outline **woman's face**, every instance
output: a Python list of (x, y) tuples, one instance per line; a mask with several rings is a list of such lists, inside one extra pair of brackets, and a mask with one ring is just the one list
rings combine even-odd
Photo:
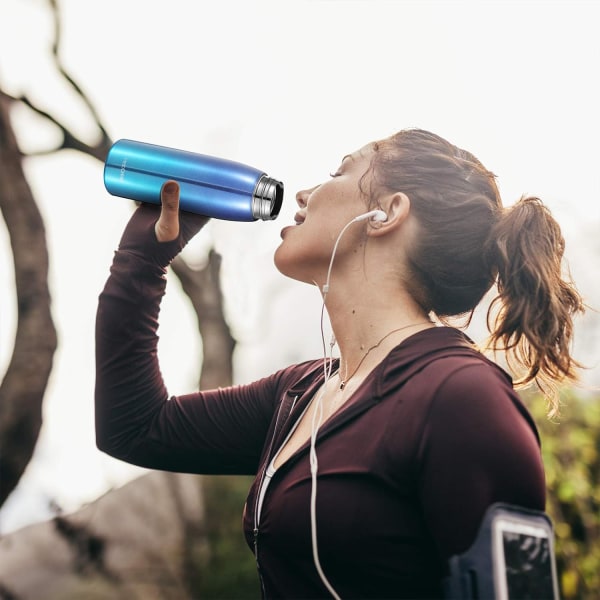
[[(295, 216), (296, 225), (285, 227), (281, 232), (282, 242), (275, 252), (275, 266), (285, 275), (303, 282), (322, 284), (327, 270), (334, 244), (341, 231), (352, 219), (368, 210), (365, 195), (360, 189), (369, 190), (369, 175), (362, 179), (369, 169), (374, 150), (373, 145), (369, 144), (353, 154), (345, 156), (337, 170), (331, 174), (331, 179), (315, 187), (297, 192), (296, 199), (299, 209)], [(364, 242), (364, 225), (357, 224), (354, 229), (350, 227), (341, 239), (336, 255), (336, 263), (342, 260), (348, 249), (355, 249)]]

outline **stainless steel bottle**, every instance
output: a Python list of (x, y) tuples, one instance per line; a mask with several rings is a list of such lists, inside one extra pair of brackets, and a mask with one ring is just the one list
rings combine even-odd
[(282, 206), (284, 187), (283, 183), (267, 176), (264, 172), (244, 164), (229, 160), (122, 138), (113, 144), (106, 158), (104, 172), (104, 183), (108, 192), (112, 195), (148, 203), (160, 204), (160, 193), (162, 185), (169, 179), (177, 181), (180, 187), (180, 209), (193, 212), (219, 219), (238, 221), (273, 220), (277, 217)]

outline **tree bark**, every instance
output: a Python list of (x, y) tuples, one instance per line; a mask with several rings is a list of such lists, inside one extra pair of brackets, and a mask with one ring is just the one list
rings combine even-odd
[(221, 255), (211, 250), (206, 267), (200, 270), (194, 270), (179, 256), (172, 262), (171, 267), (181, 284), (184, 292), (189, 297), (197, 317), (198, 327), (201, 336), (203, 348), (203, 359), (199, 385), (199, 389), (213, 389), (230, 385), (233, 380), (233, 364), (232, 357), (236, 342), (232, 336), (224, 314), (224, 305), (220, 283), (220, 277)]
[(0, 506), (16, 486), (32, 456), (42, 423), (42, 404), (57, 345), (57, 337), (50, 310), (51, 303), (48, 281), (49, 258), (43, 221), (22, 168), (22, 156), (11, 126), (9, 112), (9, 101), (0, 94), (0, 206), (9, 234), (13, 256), (18, 313), (16, 335), (12, 357), (0, 387)]

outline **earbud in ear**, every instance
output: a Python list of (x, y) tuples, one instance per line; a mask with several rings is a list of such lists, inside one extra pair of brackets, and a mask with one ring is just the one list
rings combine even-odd
[(387, 215), (384, 211), (380, 210), (376, 210), (374, 216), (373, 214), (372, 220), (376, 222), (385, 222), (387, 219)]
[(381, 210), (374, 210), (360, 215), (354, 218), (353, 221), (354, 222), (362, 221), (370, 218), (372, 220), (376, 222), (383, 222), (387, 220), (387, 216), (385, 212)]

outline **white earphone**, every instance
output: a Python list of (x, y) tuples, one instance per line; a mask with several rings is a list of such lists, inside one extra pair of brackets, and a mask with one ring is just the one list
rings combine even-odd
[(370, 218), (373, 222), (383, 222), (387, 220), (387, 214), (382, 210), (376, 209), (359, 215), (346, 224), (339, 234), (334, 246), (331, 257), (329, 268), (325, 285), (322, 288), (322, 292), (326, 295), (329, 291), (329, 282), (334, 259), (340, 239), (348, 228), (354, 223), (366, 220)]
[[(325, 392), (325, 387), (331, 375), (332, 358), (327, 359), (324, 340), (323, 341), (324, 355), (323, 359), (324, 377), (323, 386), (316, 399), (311, 427), (310, 450), (309, 454), (311, 475), (310, 519), (311, 523), (311, 537), (313, 560), (316, 569), (322, 582), (335, 600), (342, 600), (327, 578), (320, 563), (317, 538), (316, 506), (317, 486), (318, 460), (316, 449), (316, 437), (321, 424), (322, 416), (322, 398)], [(323, 337), (323, 315), (325, 307), (325, 298), (329, 290), (330, 277), (334, 259), (338, 245), (344, 233), (354, 223), (370, 219), (374, 222), (383, 222), (387, 220), (387, 214), (382, 210), (373, 210), (355, 217), (343, 227), (336, 240), (331, 255), (326, 281), (322, 288), (323, 296), (323, 302), (321, 314), (321, 333)], [(330, 354), (336, 342), (333, 333), (330, 344)]]
[(365, 220), (371, 218), (372, 221), (377, 222), (383, 222), (387, 220), (387, 215), (384, 211), (380, 210), (373, 210), (366, 213), (360, 215), (354, 218), (351, 222), (356, 222)]

